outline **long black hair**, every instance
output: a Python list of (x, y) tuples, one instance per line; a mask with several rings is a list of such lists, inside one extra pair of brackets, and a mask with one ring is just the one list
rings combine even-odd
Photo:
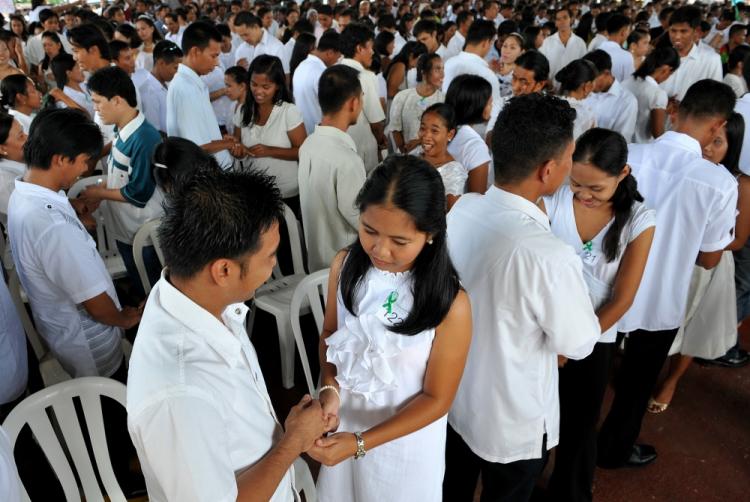
[(658, 47), (651, 52), (645, 59), (639, 68), (632, 74), (636, 78), (644, 79), (648, 76), (651, 76), (657, 69), (664, 65), (669, 66), (674, 72), (680, 65), (680, 56), (672, 46), (667, 47)]
[[(274, 105), (280, 102), (284, 102), (293, 103), (293, 98), (286, 84), (286, 79), (281, 61), (278, 57), (269, 55), (262, 55), (255, 58), (251, 64), (248, 73), (248, 80), (251, 81), (254, 74), (265, 75), (276, 84), (277, 88), (276, 92), (273, 98)], [(252, 127), (255, 118), (259, 112), (258, 106), (249, 87), (247, 96), (242, 111), (242, 125), (245, 127)]]
[(420, 42), (410, 41), (403, 45), (401, 51), (396, 56), (392, 58), (389, 66), (383, 76), (386, 80), (390, 74), (390, 70), (394, 67), (396, 63), (403, 63), (405, 67), (405, 79), (406, 77), (406, 73), (409, 69), (409, 62), (410, 58), (418, 58), (427, 53), (427, 49), (425, 45)]
[(292, 53), (290, 61), (290, 84), (295, 72), (300, 63), (307, 58), (311, 51), (315, 49), (316, 45), (316, 40), (314, 35), (309, 33), (301, 33), (296, 40)]
[(26, 96), (27, 94), (27, 84), (31, 81), (29, 77), (24, 74), (14, 74), (6, 77), (0, 82), (0, 102), (5, 109), (7, 110), (15, 108), (16, 104), (16, 97), (20, 94)]
[(598, 71), (595, 65), (586, 59), (579, 59), (573, 61), (557, 72), (555, 78), (560, 84), (560, 92), (567, 93), (577, 90), (585, 83), (594, 81), (598, 75)]
[[(371, 205), (390, 204), (410, 215), (417, 229), (431, 235), (432, 244), (426, 244), (415, 260), (412, 270), (414, 279), (412, 284), (413, 306), (404, 322), (389, 329), (395, 333), (413, 335), (438, 326), (446, 316), (460, 288), (459, 277), (449, 257), (446, 241), (446, 199), (444, 187), (439, 173), (428, 162), (413, 156), (394, 155), (389, 157), (373, 171), (358, 194), (356, 203), (361, 214)], [(359, 287), (373, 264), (358, 238), (349, 248), (349, 253), (341, 271), (340, 280), (342, 299), (347, 310), (354, 315), (358, 315), (354, 308)]]
[(727, 169), (734, 175), (740, 174), (739, 165), (740, 156), (743, 146), (743, 142), (746, 124), (742, 115), (737, 112), (732, 112), (726, 124), (726, 135), (728, 147), (724, 157), (721, 162), (723, 166)]
[[(599, 128), (592, 128), (581, 135), (577, 141), (573, 157), (574, 162), (588, 163), (611, 176), (619, 176), (626, 164), (628, 152), (626, 140), (621, 134), (607, 129)], [(607, 261), (612, 262), (617, 258), (620, 246), (621, 234), (631, 216), (633, 205), (637, 202), (643, 202), (643, 198), (637, 189), (637, 181), (630, 172), (626, 177), (621, 180), (614, 194), (610, 200), (614, 214), (614, 220), (604, 238), (602, 247)]]

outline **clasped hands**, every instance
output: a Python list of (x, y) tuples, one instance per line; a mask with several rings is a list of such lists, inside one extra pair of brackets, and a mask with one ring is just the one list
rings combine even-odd
[(333, 466), (354, 455), (357, 449), (356, 439), (354, 434), (346, 432), (335, 433), (339, 425), (338, 411), (340, 402), (338, 396), (332, 392), (324, 392), (318, 400), (313, 400), (309, 395), (305, 395), (299, 403), (292, 408), (285, 422), (286, 436), (291, 440), (296, 441), (300, 451), (308, 453), (313, 459), (324, 465)]
[(255, 157), (265, 157), (269, 156), (269, 147), (261, 144), (257, 144), (253, 146), (249, 147), (244, 146), (241, 142), (237, 142), (229, 149), (232, 156), (236, 158)]

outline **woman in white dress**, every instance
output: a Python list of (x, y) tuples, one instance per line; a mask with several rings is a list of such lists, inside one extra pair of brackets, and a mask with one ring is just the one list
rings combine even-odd
[(161, 32), (157, 29), (153, 21), (148, 16), (140, 16), (137, 20), (135, 24), (138, 38), (141, 42), (135, 62), (137, 70), (142, 68), (150, 72), (153, 68), (154, 63), (153, 58), (153, 51), (155, 44), (162, 40)]
[(659, 47), (647, 56), (644, 62), (634, 73), (632, 77), (625, 80), (622, 85), (636, 97), (638, 104), (638, 111), (634, 136), (631, 140), (636, 143), (647, 143), (660, 136), (664, 133), (666, 124), (668, 97), (666, 92), (659, 86), (680, 66), (680, 58), (676, 50), (671, 47)]
[(446, 99), (441, 89), (444, 77), (444, 68), (442, 60), (439, 55), (435, 54), (426, 54), (420, 57), (417, 66), (417, 78), (418, 82), (417, 87), (400, 91), (393, 100), (390, 107), (390, 119), (387, 129), (395, 145), (397, 152), (404, 154), (412, 152), (420, 143), (419, 137), (420, 119), (426, 109), (436, 103), (441, 103)]
[(284, 71), (280, 60), (277, 56), (261, 55), (254, 59), (249, 69), (250, 91), (242, 107), (238, 107), (234, 117), (234, 136), (242, 141), (241, 151), (233, 152), (237, 158), (242, 158), (242, 168), (265, 171), (274, 177), (284, 199), (288, 199), (298, 195), (298, 151), (306, 136), (302, 115), (294, 104), (291, 94), (286, 85)]
[(471, 125), (476, 124), (485, 124), (490, 118), (493, 104), (491, 84), (482, 77), (474, 75), (460, 75), (452, 80), (446, 95), (446, 103), (452, 106), (455, 114), (457, 131), (448, 147), (448, 152), (468, 171), (467, 192), (485, 193), (490, 183), (490, 177), (489, 172), (491, 157), (487, 144)]
[(441, 176), (446, 194), (447, 210), (450, 210), (453, 205), (464, 192), (468, 174), (467, 170), (448, 153), (448, 145), (453, 139), (456, 133), (455, 112), (449, 104), (439, 103), (431, 106), (423, 113), (419, 133), (421, 148), (421, 156), (435, 168)]
[(573, 61), (559, 71), (555, 76), (556, 81), (560, 84), (560, 95), (576, 110), (576, 117), (574, 125), (574, 139), (578, 138), (583, 133), (596, 126), (596, 117), (594, 111), (584, 101), (594, 90), (594, 81), (598, 75), (596, 67), (588, 60), (580, 59)]
[(518, 33), (511, 33), (503, 42), (501, 49), (501, 54), (499, 66), (497, 73), (500, 85), (500, 93), (501, 97), (510, 97), (512, 94), (512, 82), (516, 59), (524, 52), (524, 37)]
[(463, 371), (471, 336), (471, 316), (468, 295), (460, 288), (459, 279), (449, 259), (446, 243), (445, 195), (439, 174), (425, 161), (413, 156), (391, 156), (375, 169), (356, 198), (360, 213), (359, 239), (337, 255), (331, 267), (326, 312), (320, 347), (321, 373), (320, 402), (327, 419), (335, 424), (338, 419), (338, 432), (318, 440), (308, 454), (323, 464), (318, 479), (318, 495), (320, 502), (438, 502), (442, 500), (447, 416)]
[(20, 124), (27, 135), (34, 116), (41, 106), (41, 96), (34, 83), (30, 78), (22, 74), (15, 74), (4, 78), (0, 83), (0, 103)]
[(695, 357), (710, 360), (723, 356), (737, 342), (737, 309), (734, 277), (735, 271), (732, 251), (742, 249), (750, 233), (750, 177), (740, 174), (738, 166), (746, 124), (740, 114), (734, 112), (712, 143), (703, 148), (703, 157), (717, 164), (716, 169), (727, 169), (737, 177), (739, 182), (738, 207), (739, 211), (735, 229), (735, 240), (727, 246), (717, 266), (710, 271), (695, 265), (691, 280), (685, 321), (680, 329), (670, 350), (669, 376), (657, 387), (647, 409), (652, 413), (660, 413), (666, 410), (671, 402), (680, 379), (687, 370)]
[(553, 500), (573, 500), (577, 497), (571, 491), (571, 480), (580, 485), (585, 483), (589, 492), (592, 488), (596, 458), (596, 429), (607, 383), (611, 360), (615, 347), (618, 320), (627, 312), (637, 292), (646, 264), (655, 231), (655, 212), (644, 205), (635, 180), (627, 163), (627, 143), (620, 133), (595, 127), (582, 134), (576, 145), (569, 184), (564, 184), (552, 195), (543, 198), (542, 206), (550, 219), (552, 233), (575, 249), (581, 259), (584, 278), (589, 289), (590, 298), (599, 318), (602, 335), (592, 354), (580, 361), (561, 361), (559, 385), (560, 397), (560, 442), (557, 449), (555, 467), (550, 483)]
[(7, 225), (7, 209), (10, 196), (15, 187), (15, 180), (24, 174), (25, 170), (23, 155), (23, 149), (27, 136), (18, 121), (8, 114), (0, 112), (0, 223)]
[(646, 57), (652, 49), (650, 44), (651, 40), (650, 33), (644, 30), (636, 29), (635, 28), (627, 38), (627, 48), (633, 58), (634, 66), (636, 70), (642, 65)]
[(94, 117), (94, 109), (90, 94), (84, 90), (85, 78), (82, 70), (71, 55), (64, 53), (54, 58), (50, 64), (56, 83), (57, 87), (51, 90), (49, 94), (55, 99), (57, 108), (64, 108), (68, 107), (77, 108), (87, 113), (89, 117)]

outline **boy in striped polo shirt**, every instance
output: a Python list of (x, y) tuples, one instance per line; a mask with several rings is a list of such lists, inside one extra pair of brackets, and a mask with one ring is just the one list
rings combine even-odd
[[(130, 77), (119, 67), (105, 67), (93, 74), (87, 83), (95, 109), (99, 114), (104, 124), (115, 125), (115, 135), (108, 161), (107, 186), (90, 186), (81, 195), (89, 202), (107, 200), (112, 217), (110, 230), (113, 235), (132, 282), (138, 287), (140, 280), (134, 263), (132, 246), (134, 235), (145, 222), (162, 214), (162, 195), (156, 187), (152, 169), (152, 158), (155, 148), (161, 141), (161, 134), (145, 120), (145, 116), (138, 111), (135, 87)], [(147, 246), (143, 253), (149, 279), (154, 284), (159, 278), (161, 267), (153, 246)]]

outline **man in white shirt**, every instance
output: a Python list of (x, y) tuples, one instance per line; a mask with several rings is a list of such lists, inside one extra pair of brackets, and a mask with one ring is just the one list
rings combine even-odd
[[(426, 46), (429, 54), (436, 53), (445, 61), (445, 55), (447, 52), (447, 48), (439, 42), (437, 34), (438, 32), (438, 27), (437, 23), (431, 20), (423, 19), (416, 23), (413, 29), (413, 33), (418, 42)], [(418, 84), (417, 79), (417, 72), (416, 68), (411, 68), (407, 73), (407, 88), (414, 88)]]
[(595, 113), (597, 126), (619, 132), (629, 142), (634, 135), (638, 113), (638, 101), (632, 93), (623, 87), (621, 83), (616, 80), (612, 72), (612, 60), (609, 54), (601, 48), (587, 54), (584, 58), (595, 65), (599, 73), (594, 82), (594, 91), (584, 101)]
[(615, 380), (615, 399), (600, 432), (598, 442), (598, 466), (606, 468), (646, 465), (656, 459), (656, 450), (650, 445), (636, 443), (650, 396), (677, 332), (684, 320), (691, 274), (695, 265), (710, 269), (717, 265), (726, 246), (733, 240), (738, 192), (736, 179), (725, 169), (720, 169), (702, 157), (702, 148), (712, 142), (733, 111), (736, 99), (732, 90), (726, 84), (706, 79), (696, 83), (689, 89), (674, 116), (673, 130), (664, 134), (649, 144), (630, 145), (628, 160), (646, 204), (656, 210), (656, 232), (642, 281), (631, 308), (618, 323), (618, 330), (627, 334), (624, 357), (619, 376)]
[(275, 56), (279, 58), (282, 62), (285, 74), (289, 74), (289, 67), (284, 65), (284, 55), (285, 51), (284, 46), (279, 40), (269, 34), (261, 25), (260, 19), (248, 12), (242, 10), (235, 18), (235, 29), (238, 35), (243, 39), (243, 44), (235, 51), (235, 64), (248, 69), (254, 58), (264, 54)]
[(54, 109), (41, 112), (35, 119), (31, 134), (26, 142), (25, 161), (29, 167), (22, 179), (18, 179), (8, 207), (8, 231), (14, 263), (21, 283), (28, 296), (37, 329), (49, 346), (52, 353), (71, 376), (113, 376), (121, 371), (124, 378), (124, 360), (121, 346), (122, 330), (133, 327), (140, 319), (142, 309), (129, 307), (121, 308), (110, 276), (93, 240), (79, 220), (77, 214), (86, 214), (85, 205), (77, 201), (69, 201), (62, 191), (69, 188), (89, 167), (87, 162), (98, 157), (103, 146), (101, 135), (96, 125), (83, 115), (73, 109)]
[(292, 57), (296, 43), (296, 39), (303, 33), (313, 33), (313, 28), (311, 23), (307, 19), (303, 19), (296, 22), (293, 27), (288, 28), (292, 35), (284, 45), (284, 54), (282, 60), (282, 66), (286, 68), (290, 67)]
[(71, 53), (71, 47), (66, 37), (59, 33), (60, 26), (58, 14), (48, 8), (41, 11), (39, 22), (42, 24), (43, 32), (28, 39), (24, 48), (24, 56), (28, 64), (34, 66), (38, 66), (45, 57), (45, 53), (43, 45), (43, 34), (47, 32), (58, 34), (61, 43), (65, 52)]
[(453, 79), (461, 74), (477, 75), (488, 81), (492, 88), (492, 97), (493, 101), (491, 117), (488, 123), (488, 131), (491, 129), (498, 114), (502, 103), (498, 78), (490, 68), (485, 58), (491, 47), (496, 34), (496, 30), (492, 22), (484, 20), (479, 20), (473, 22), (467, 34), (465, 47), (463, 51), (449, 60), (445, 64), (445, 75), (443, 83), (443, 92), (447, 92)]
[(358, 71), (363, 94), (361, 112), (358, 121), (348, 129), (348, 133), (352, 138), (357, 146), (358, 153), (363, 162), (368, 173), (374, 169), (380, 161), (380, 152), (388, 147), (384, 133), (385, 113), (379, 97), (377, 77), (368, 69), (372, 63), (374, 35), (370, 29), (360, 24), (350, 24), (340, 35), (340, 49), (344, 58), (340, 63)]
[(174, 78), (183, 55), (181, 49), (172, 42), (164, 40), (157, 43), (154, 48), (153, 52), (154, 66), (144, 82), (139, 89), (142, 101), (142, 110), (149, 123), (165, 134), (167, 130), (167, 97), (168, 83)]
[(703, 79), (710, 79), (721, 81), (723, 76), (720, 56), (714, 52), (701, 50), (694, 42), (695, 29), (699, 25), (701, 17), (700, 10), (692, 6), (685, 6), (676, 10), (669, 19), (669, 36), (671, 43), (680, 56), (681, 60), (680, 65), (672, 75), (659, 85), (666, 91), (668, 96), (673, 103), (679, 103), (689, 88), (696, 82)]
[(448, 241), (451, 258), (472, 301), (473, 339), (464, 374), (449, 416), (449, 429), (446, 450), (446, 470), (443, 499), (454, 501), (472, 500), (480, 472), (483, 484), (482, 500), (528, 500), (545, 463), (548, 450), (557, 445), (559, 434), (558, 355), (580, 360), (589, 355), (602, 334), (582, 274), (581, 262), (574, 251), (551, 233), (549, 219), (535, 203), (541, 196), (554, 193), (570, 173), (572, 164), (574, 111), (563, 99), (531, 93), (508, 101), (498, 118), (492, 135), (496, 182), (484, 195), (470, 194), (462, 196), (448, 214)]
[(186, 26), (180, 26), (178, 14), (170, 12), (165, 17), (165, 25), (168, 31), (164, 38), (169, 41), (175, 43), (178, 47), (182, 47), (182, 39)]
[(457, 28), (456, 32), (449, 42), (443, 58), (446, 61), (463, 51), (468, 31), (474, 19), (470, 11), (461, 11), (456, 18), (456, 24)]
[(631, 24), (629, 19), (625, 16), (621, 14), (613, 14), (607, 22), (608, 40), (602, 43), (599, 48), (607, 53), (611, 58), (611, 72), (618, 82), (622, 82), (631, 76), (635, 69), (633, 55), (622, 47), (630, 33)]
[(297, 500), (292, 463), (329, 429), (319, 403), (307, 395), (291, 411), (283, 429), (273, 409), (255, 351), (245, 330), (246, 302), (270, 276), (276, 261), (282, 205), (279, 190), (267, 175), (256, 173), (226, 173), (204, 170), (187, 181), (182, 191), (171, 199), (159, 230), (166, 267), (150, 295), (131, 356), (127, 392), (128, 428), (142, 466), (150, 499), (156, 502), (262, 500), (289, 502)]
[(589, 43), (587, 50), (591, 52), (599, 48), (601, 44), (608, 40), (607, 33), (607, 22), (613, 14), (612, 12), (602, 12), (595, 18), (594, 23), (596, 30), (596, 34)]
[(562, 8), (556, 12), (555, 19), (555, 24), (558, 31), (554, 34), (546, 38), (540, 48), (540, 52), (546, 56), (550, 64), (550, 79), (555, 82), (555, 77), (558, 71), (573, 61), (581, 58), (585, 55), (587, 50), (585, 42), (579, 37), (573, 33), (571, 25), (573, 18), (571, 11), (567, 8)]
[(327, 31), (333, 27), (334, 20), (333, 15), (334, 15), (333, 10), (330, 5), (322, 5), (317, 9), (318, 15), (317, 22), (314, 28), (314, 33), (316, 41), (320, 40), (321, 36)]
[(233, 161), (229, 151), (237, 146), (237, 141), (232, 137), (223, 138), (213, 109), (211, 105), (208, 88), (200, 77), (211, 72), (218, 65), (218, 56), (220, 51), (221, 35), (212, 25), (202, 22), (197, 22), (190, 25), (185, 31), (183, 38), (184, 63), (179, 64), (177, 72), (167, 91), (167, 134), (187, 139), (202, 147), (208, 153), (213, 154), (220, 166), (225, 170), (231, 168)]
[(308, 252), (308, 264), (311, 272), (329, 267), (335, 255), (357, 238), (359, 222), (359, 212), (355, 206), (355, 199), (365, 180), (365, 166), (357, 153), (357, 144), (346, 132), (349, 127), (357, 122), (362, 106), (362, 87), (356, 70), (344, 65), (334, 65), (323, 72), (318, 89), (318, 98), (323, 114), (322, 121), (300, 147), (298, 176), (302, 217)]
[(307, 135), (312, 134), (316, 126), (321, 121), (322, 113), (318, 99), (318, 86), (320, 78), (326, 68), (336, 64), (341, 55), (339, 41), (340, 35), (332, 29), (321, 37), (316, 48), (312, 50), (305, 60), (301, 62), (295, 71), (293, 78), (293, 88), (294, 100), (303, 116)]
[(495, 29), (500, 24), (501, 20), (499, 17), (499, 3), (495, 0), (491, 0), (484, 3), (482, 10), (483, 20), (491, 21), (494, 25)]

